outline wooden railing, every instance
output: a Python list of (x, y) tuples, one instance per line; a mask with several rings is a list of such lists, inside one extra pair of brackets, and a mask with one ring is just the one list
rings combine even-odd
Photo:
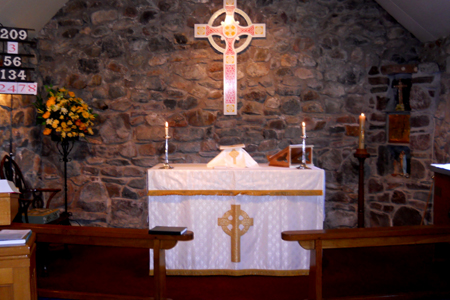
[(159, 300), (166, 299), (166, 279), (165, 250), (171, 249), (176, 246), (178, 241), (188, 241), (193, 240), (194, 236), (192, 231), (188, 231), (182, 235), (150, 235), (147, 229), (106, 228), (73, 226), (29, 224), (21, 223), (13, 223), (9, 226), (6, 226), (1, 228), (30, 229), (37, 234), (36, 238), (36, 242), (86, 245), (100, 246), (119, 247), (142, 248), (153, 249), (155, 293), (154, 299)]
[(394, 227), (372, 228), (339, 229), (323, 230), (287, 231), (282, 232), (281, 236), (283, 240), (290, 241), (297, 241), (303, 249), (310, 250), (310, 267), (309, 300), (320, 300), (324, 298), (322, 294), (323, 288), (322, 278), (323, 272), (323, 249), (349, 248), (366, 247), (391, 246), (406, 245), (423, 244), (446, 243), (450, 242), (450, 225), (432, 225), (430, 226), (412, 226)]

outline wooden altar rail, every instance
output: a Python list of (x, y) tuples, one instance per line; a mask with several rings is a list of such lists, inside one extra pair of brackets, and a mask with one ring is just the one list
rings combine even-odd
[(371, 228), (340, 229), (322, 230), (284, 231), (281, 235), (283, 240), (290, 241), (297, 241), (303, 249), (310, 250), (309, 299), (310, 300), (322, 300), (323, 282), (322, 284), (323, 266), (322, 262), (324, 249), (350, 248), (388, 246), (423, 244), (446, 243), (450, 242), (450, 225), (432, 225), (428, 226), (411, 226), (393, 227)]
[[(165, 250), (171, 249), (176, 246), (178, 241), (188, 241), (193, 240), (194, 236), (192, 231), (188, 231), (182, 235), (150, 235), (147, 229), (106, 228), (96, 227), (67, 226), (57, 225), (48, 225), (17, 223), (13, 223), (9, 226), (2, 226), (2, 228), (23, 229), (30, 229), (37, 234), (36, 242), (86, 245), (101, 246), (119, 247), (142, 248), (153, 249), (155, 297), (146, 299), (162, 300), (166, 299), (166, 279)], [(122, 298), (111, 295), (91, 295), (83, 294), (83, 299), (132, 299), (129, 297)], [(62, 297), (61, 292), (55, 291), (55, 296)]]

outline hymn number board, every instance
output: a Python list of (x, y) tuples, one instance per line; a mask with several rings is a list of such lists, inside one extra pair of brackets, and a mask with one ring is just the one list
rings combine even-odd
[(3, 44), (2, 52), (0, 54), (0, 94), (12, 94), (33, 95), (37, 95), (37, 83), (32, 81), (30, 73), (35, 69), (31, 67), (27, 67), (24, 61), (24, 57), (35, 57), (31, 54), (23, 53), (25, 51), (19, 51), (22, 46), (22, 43), (30, 43), (28, 40), (28, 29), (7, 27), (0, 27), (0, 40)]

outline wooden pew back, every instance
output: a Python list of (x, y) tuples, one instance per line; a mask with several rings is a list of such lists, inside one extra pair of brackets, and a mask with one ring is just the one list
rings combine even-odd
[(411, 226), (393, 227), (371, 228), (338, 229), (320, 230), (284, 231), (281, 235), (283, 240), (290, 241), (297, 241), (303, 249), (310, 250), (310, 269), (309, 300), (318, 299), (322, 299), (323, 251), (325, 249), (350, 248), (407, 245), (424, 244), (446, 243), (450, 242), (450, 225), (431, 225), (429, 226)]
[(166, 278), (165, 251), (174, 247), (178, 241), (188, 241), (193, 240), (194, 236), (192, 231), (188, 231), (182, 235), (152, 235), (148, 233), (148, 229), (109, 228), (77, 226), (69, 226), (41, 224), (13, 223), (11, 225), (3, 228), (20, 229), (30, 229), (37, 234), (36, 239), (37, 242), (87, 245), (117, 247), (125, 247), (153, 249), (154, 273), (155, 295), (154, 300), (161, 300), (166, 299)]

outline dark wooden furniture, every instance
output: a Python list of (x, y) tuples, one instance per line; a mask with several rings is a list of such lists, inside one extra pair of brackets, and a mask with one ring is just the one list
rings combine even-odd
[(303, 249), (310, 250), (309, 300), (315, 299), (319, 300), (323, 299), (322, 291), (323, 291), (322, 277), (323, 271), (323, 249), (330, 249), (366, 247), (391, 246), (421, 244), (447, 243), (450, 242), (450, 225), (431, 225), (429, 226), (412, 226), (394, 227), (372, 228), (339, 229), (323, 230), (285, 231), (281, 234), (282, 239), (288, 241), (297, 241)]
[[(28, 223), (28, 210), (30, 206), (34, 208), (49, 208), (51, 201), (57, 193), (61, 191), (61, 189), (37, 188), (30, 188), (25, 181), (22, 172), (17, 164), (9, 155), (5, 155), (0, 163), (0, 179), (6, 179), (13, 182), (20, 191), (21, 193), (19, 200), (20, 207), (17, 221), (22, 219), (22, 214), (24, 214), (26, 223)], [(53, 223), (64, 223), (69, 218), (65, 217), (54, 221)], [(48, 199), (44, 202), (44, 193), (49, 193)]]
[(433, 220), (433, 224), (440, 225), (450, 225), (450, 170), (440, 167), (440, 165), (431, 165), (430, 169), (435, 172), (434, 181), (434, 190), (433, 213), (434, 217)]
[[(14, 223), (4, 228), (26, 229), (30, 229), (37, 234), (37, 242), (86, 245), (117, 247), (146, 248), (153, 249), (155, 294), (154, 300), (161, 300), (166, 299), (166, 279), (165, 250), (171, 249), (176, 246), (178, 241), (188, 241), (193, 240), (194, 236), (192, 231), (188, 231), (182, 235), (152, 235), (148, 234), (148, 229), (103, 228), (95, 227), (68, 226), (31, 224), (21, 223)], [(52, 292), (47, 292), (45, 296), (58, 298), (67, 297), (70, 299), (70, 294), (64, 294), (64, 291), (54, 291)], [(110, 295), (104, 295), (97, 299), (111, 299), (130, 299), (125, 296), (122, 298)], [(92, 295), (84, 294), (84, 299), (91, 299)]]
[(35, 242), (37, 234), (33, 233), (25, 245), (18, 246), (0, 247), (0, 299), (5, 300), (37, 300), (36, 277), (36, 246)]

